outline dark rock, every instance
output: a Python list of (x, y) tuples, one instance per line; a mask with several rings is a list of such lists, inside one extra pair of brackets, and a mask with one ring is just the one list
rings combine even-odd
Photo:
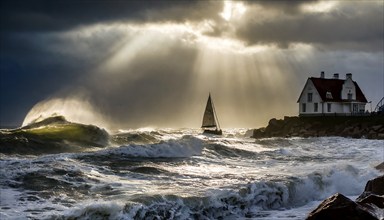
[(382, 172), (384, 172), (384, 162), (382, 162), (382, 163), (374, 167), (376, 168), (376, 169)]
[(265, 128), (260, 128), (262, 129), (257, 129), (253, 130), (253, 136), (251, 137), (257, 138), (261, 138), (266, 137), (265, 132)]
[(370, 192), (372, 194), (380, 195), (384, 195), (384, 175), (368, 181), (365, 187), (365, 192)]
[(353, 201), (341, 194), (337, 193), (325, 200), (314, 210), (308, 215), (307, 220), (321, 220), (325, 219), (330, 220), (336, 219), (363, 220), (361, 219), (367, 220), (371, 220), (378, 219), (370, 213), (365, 207)]
[[(367, 196), (366, 196), (363, 198), (359, 197), (357, 200), (357, 204), (358, 202), (359, 204), (367, 207), (368, 208), (370, 208), (372, 204), (379, 208), (384, 209), (384, 196), (374, 195), (375, 194), (371, 194)], [(364, 196), (364, 193), (363, 194)]]
[(382, 125), (375, 125), (377, 126), (372, 126), (372, 129), (375, 131), (380, 131), (380, 129), (384, 126)]
[(276, 118), (272, 118), (272, 120), (271, 118), (268, 124), (268, 126), (272, 126), (273, 127), (278, 125), (278, 120)]
[[(365, 188), (364, 192), (357, 198), (355, 202), (344, 196), (338, 193), (332, 196), (325, 200), (314, 210), (308, 215), (307, 220), (324, 219), (349, 219), (353, 220), (364, 219), (381, 219), (384, 212), (384, 175), (368, 181)], [(384, 167), (384, 162), (377, 166), (378, 167)]]
[(384, 139), (384, 116), (379, 116), (322, 116), (290, 117), (285, 116), (283, 121), (274, 118), (270, 120), (267, 127), (260, 129), (255, 129), (253, 137), (257, 138), (278, 137), (286, 137), (299, 136), (303, 137), (324, 136), (337, 136), (357, 138)]

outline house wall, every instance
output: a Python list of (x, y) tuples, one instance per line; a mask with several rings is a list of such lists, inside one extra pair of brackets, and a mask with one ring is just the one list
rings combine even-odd
[[(317, 112), (308, 111), (304, 112), (300, 111), (299, 115), (302, 116), (307, 116), (326, 115), (351, 115), (355, 114), (357, 115), (361, 114), (365, 112), (365, 103), (351, 102), (341, 102), (343, 103), (335, 102), (322, 102), (320, 103), (319, 104), (319, 111)], [(331, 111), (328, 111), (328, 104), (331, 104)], [(356, 108), (354, 112), (353, 105), (354, 104), (356, 104)]]
[(326, 113), (332, 113), (330, 114), (334, 113), (332, 114), (337, 113), (347, 113), (345, 112), (344, 111), (344, 107), (343, 103), (330, 102), (332, 106), (331, 109), (331, 111), (330, 112), (326, 111)]
[(347, 77), (343, 85), (341, 97), (343, 100), (347, 100), (348, 98), (348, 94), (351, 93), (352, 95), (352, 100), (356, 100), (356, 91), (355, 84), (353, 82), (351, 77)]
[(351, 103), (344, 103), (343, 108), (343, 113), (348, 113), (352, 112), (352, 108)]
[[(322, 113), (322, 107), (321, 98), (312, 82), (313, 81), (307, 80), (300, 98), (299, 99), (299, 114), (317, 114)], [(308, 98), (308, 93), (311, 93), (312, 95), (312, 101), (309, 101)], [(317, 112), (315, 112), (315, 103), (317, 103), (318, 107)], [(307, 105), (304, 113), (303, 104)]]
[[(325, 110), (325, 114), (329, 114), (348, 115), (358, 115), (364, 113), (365, 113), (365, 103), (350, 101), (352, 102), (333, 103), (332, 104), (332, 108), (330, 113)], [(326, 103), (323, 104), (326, 106)], [(354, 106), (355, 104), (355, 108)]]

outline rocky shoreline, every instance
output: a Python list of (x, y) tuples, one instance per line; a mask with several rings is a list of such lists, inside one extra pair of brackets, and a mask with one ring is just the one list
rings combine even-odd
[[(319, 206), (308, 214), (306, 220), (339, 219), (362, 220), (379, 220), (384, 219), (384, 175), (378, 177), (368, 181), (365, 188), (363, 193), (354, 201), (350, 199), (339, 193), (337, 193), (324, 200)], [(384, 162), (379, 165), (376, 168), (382, 172), (384, 171)]]
[(355, 138), (380, 139), (384, 139), (384, 115), (371, 115), (369, 116), (335, 116), (289, 117), (285, 117), (279, 120), (274, 118), (270, 120), (267, 127), (259, 128), (253, 130), (253, 138), (287, 137), (308, 137), (331, 136), (337, 136)]

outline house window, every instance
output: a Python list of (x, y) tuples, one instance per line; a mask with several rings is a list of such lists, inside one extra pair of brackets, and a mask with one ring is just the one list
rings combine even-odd
[(358, 111), (358, 104), (353, 104), (353, 113), (357, 113)]
[(307, 98), (307, 102), (312, 102), (312, 97), (313, 93), (308, 93), (307, 96), (308, 94)]
[(330, 92), (326, 92), (326, 98), (329, 99), (333, 99), (332, 93)]
[(353, 94), (352, 93), (348, 93), (348, 100), (352, 100), (352, 96)]
[(365, 109), (365, 105), (359, 105), (359, 111), (360, 113), (364, 113)]
[(331, 103), (327, 103), (327, 111), (330, 112), (331, 112), (331, 107), (332, 107)]
[(318, 112), (318, 103), (314, 103), (314, 112)]
[(304, 103), (302, 103), (302, 112), (306, 112), (306, 104)]

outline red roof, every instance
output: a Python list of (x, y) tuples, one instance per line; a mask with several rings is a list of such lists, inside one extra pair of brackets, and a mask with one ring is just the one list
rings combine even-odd
[[(349, 101), (341, 98), (341, 93), (345, 80), (341, 79), (335, 79), (319, 78), (311, 77), (308, 79), (312, 81), (320, 96), (323, 101), (342, 102)], [(367, 103), (367, 100), (365, 96), (358, 85), (355, 81), (352, 82), (354, 83), (356, 90), (356, 100), (353, 101), (363, 102)], [(330, 98), (326, 96), (327, 92), (329, 92), (332, 94), (332, 98)]]

